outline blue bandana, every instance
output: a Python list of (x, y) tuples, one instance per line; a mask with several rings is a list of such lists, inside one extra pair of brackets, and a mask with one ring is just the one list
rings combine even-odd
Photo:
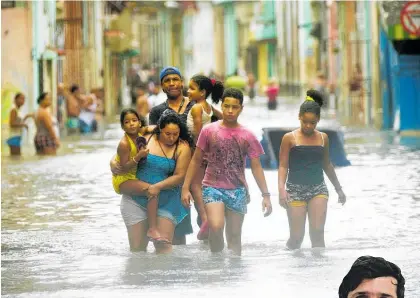
[(180, 75), (178, 76), (182, 77), (180, 72), (178, 68), (170, 66), (171, 67), (165, 67), (160, 73), (160, 80), (162, 83), (163, 78), (168, 75), (173, 74)]

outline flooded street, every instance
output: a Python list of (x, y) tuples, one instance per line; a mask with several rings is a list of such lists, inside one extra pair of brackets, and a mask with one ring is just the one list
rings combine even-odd
[[(381, 256), (399, 265), (406, 279), (406, 298), (417, 298), (420, 291), (420, 236), (420, 145), (415, 143), (405, 147), (396, 135), (372, 130), (345, 129), (346, 151), (353, 166), (337, 169), (337, 174), (348, 198), (345, 207), (338, 204), (334, 188), (328, 180), (330, 195), (326, 229), (326, 250), (314, 250), (310, 248), (309, 236), (307, 233), (301, 250), (287, 252), (285, 245), (288, 235), (288, 225), (285, 211), (277, 203), (277, 171), (265, 171), (274, 207), (273, 214), (265, 219), (261, 211), (259, 191), (250, 171), (246, 172), (252, 196), (243, 228), (243, 257), (233, 257), (227, 254), (213, 255), (209, 253), (207, 245), (196, 240), (197, 226), (193, 222), (194, 234), (187, 236), (187, 246), (177, 246), (171, 255), (154, 255), (150, 244), (147, 253), (130, 253), (126, 231), (119, 209), (120, 198), (113, 190), (108, 162), (115, 152), (122, 131), (116, 122), (107, 128), (104, 138), (83, 137), (77, 140), (64, 139), (57, 157), (25, 156), (18, 160), (9, 158), (7, 151), (2, 153), (2, 231), (1, 290), (4, 297), (99, 297), (103, 296), (138, 297), (263, 297), (336, 297), (342, 279), (356, 258), (362, 255)], [(264, 126), (266, 122), (275, 127), (279, 115), (255, 110), (252, 117), (250, 108), (239, 120), (246, 124)], [(289, 125), (298, 126), (295, 109), (290, 117)], [(282, 121), (289, 121), (285, 117), (281, 113)]]

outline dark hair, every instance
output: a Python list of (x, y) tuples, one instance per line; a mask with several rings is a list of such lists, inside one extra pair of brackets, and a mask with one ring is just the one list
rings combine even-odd
[[(320, 109), (323, 104), (323, 97), (322, 93), (316, 90), (312, 89), (306, 92), (307, 97), (300, 107), (299, 116), (300, 116), (307, 112), (313, 113), (320, 117)], [(309, 100), (307, 99), (310, 98)]]
[(14, 100), (15, 100), (19, 98), (20, 96), (24, 96), (24, 94), (20, 92), (19, 92), (15, 95)]
[(49, 92), (42, 92), (44, 93), (40, 93), (42, 94), (38, 97), (37, 102), (39, 104), (44, 100), (48, 93)]
[(168, 124), (173, 124), (178, 125), (178, 126), (180, 130), (179, 139), (188, 143), (191, 149), (193, 146), (193, 139), (185, 123), (184, 123), (176, 112), (170, 109), (167, 109), (162, 113), (153, 132), (153, 134), (155, 134), (159, 137), (161, 130), (165, 128)]
[(73, 84), (70, 89), (70, 92), (73, 93), (80, 88), (79, 87), (77, 84)]
[(125, 108), (127, 109), (123, 109), (120, 115), (120, 123), (122, 127), (124, 124), (124, 119), (127, 114), (133, 114), (137, 117), (141, 124), (141, 126), (145, 126), (146, 124), (144, 119), (142, 118), (144, 117), (140, 117), (136, 110), (132, 108)]
[(215, 80), (213, 80), (208, 77), (203, 75), (197, 74), (192, 77), (191, 80), (195, 82), (198, 86), (200, 90), (205, 90), (205, 96), (206, 100), (207, 98), (211, 93), (211, 99), (214, 104), (218, 104), (222, 96), (224, 91), (224, 87), (222, 82)]
[(380, 277), (394, 277), (397, 281), (397, 298), (404, 298), (405, 284), (405, 280), (403, 276), (399, 267), (393, 263), (386, 260), (380, 257), (365, 256), (361, 256), (354, 262), (350, 270), (344, 278), (339, 288), (339, 298), (347, 298), (349, 293), (357, 288), (363, 280), (368, 279), (372, 279)]
[(235, 98), (239, 100), (241, 105), (243, 104), (243, 94), (241, 90), (236, 88), (226, 88), (223, 93), (222, 98), (222, 103), (226, 97), (231, 97)]

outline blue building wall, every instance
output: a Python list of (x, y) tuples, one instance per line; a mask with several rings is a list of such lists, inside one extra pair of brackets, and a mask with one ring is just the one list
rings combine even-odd
[(383, 129), (389, 129), (394, 128), (402, 132), (420, 132), (420, 53), (417, 55), (400, 55), (394, 48), (392, 42), (388, 37), (383, 28), (380, 28), (380, 55), (381, 89), (381, 93), (383, 104)]
[(382, 27), (380, 27), (379, 46), (380, 44), (380, 90), (382, 99), (383, 113), (383, 129), (390, 129), (393, 127), (394, 119), (395, 107), (393, 103), (392, 93), (391, 92), (392, 88), (390, 74), (390, 63), (389, 42), (386, 34)]
[(393, 90), (395, 98), (398, 99), (398, 103), (400, 108), (400, 131), (420, 131), (420, 55), (398, 55), (394, 50), (391, 51), (393, 56), (391, 68), (392, 76), (396, 84), (396, 88)]

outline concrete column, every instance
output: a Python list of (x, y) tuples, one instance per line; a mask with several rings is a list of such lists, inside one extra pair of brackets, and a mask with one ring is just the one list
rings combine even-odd
[(233, 5), (234, 4), (230, 3), (225, 6), (224, 15), (225, 42), (226, 68), (226, 75), (232, 75), (236, 69), (238, 65), (238, 50), (237, 31), (237, 27), (235, 15), (235, 10)]
[(380, 89), (380, 53), (379, 40), (380, 32), (379, 34), (378, 4), (375, 2), (370, 2), (371, 6), (371, 10), (370, 11), (371, 15), (372, 33), (372, 44), (370, 48), (372, 57), (371, 63), (372, 73), (372, 81), (371, 85), (372, 103), (373, 106), (372, 111), (373, 124), (375, 128), (379, 129), (382, 127), (383, 119), (383, 110)]
[(40, 2), (35, 1), (31, 3), (32, 7), (32, 43), (33, 41), (32, 50), (32, 57), (33, 79), (32, 86), (33, 88), (32, 95), (35, 100), (33, 100), (33, 107), (29, 110), (36, 110), (38, 106), (37, 101), (38, 96), (39, 98), (39, 66), (38, 62), (39, 56), (39, 49), (38, 45), (39, 35), (39, 26), (40, 22), (39, 19), (42, 13), (41, 9)]

